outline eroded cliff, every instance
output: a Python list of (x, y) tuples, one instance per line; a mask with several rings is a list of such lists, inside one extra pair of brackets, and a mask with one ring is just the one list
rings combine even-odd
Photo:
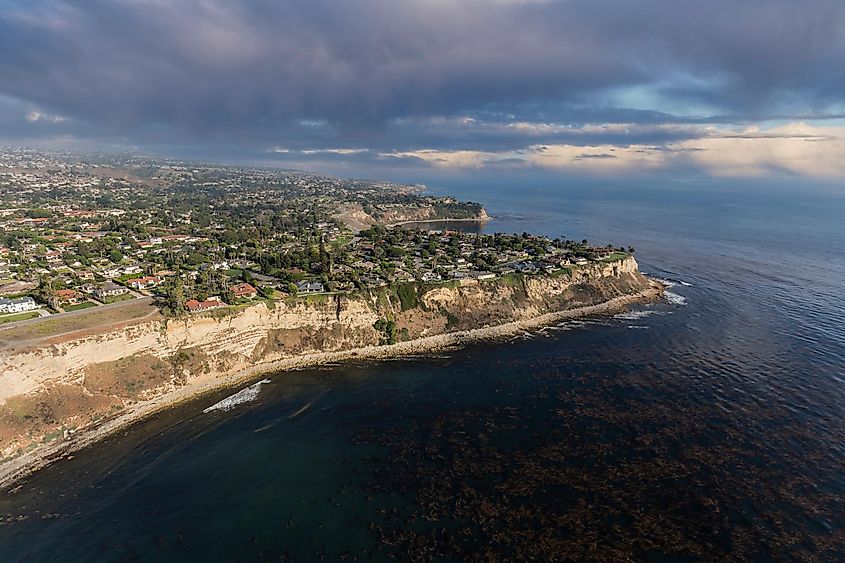
[[(233, 383), (245, 373), (255, 374), (272, 368), (285, 359), (372, 347), (390, 341), (405, 341), (534, 318), (544, 314), (598, 304), (620, 296), (642, 292), (650, 283), (638, 272), (635, 260), (630, 257), (612, 262), (602, 262), (545, 275), (533, 276), (509, 275), (491, 280), (455, 282), (433, 285), (411, 284), (350, 295), (315, 295), (218, 310), (184, 318), (147, 321), (115, 331), (72, 338), (46, 346), (0, 353), (0, 458), (6, 463), (28, 452), (48, 448), (140, 406), (160, 402), (188, 389), (206, 390)], [(391, 320), (392, 334), (382, 329)]]

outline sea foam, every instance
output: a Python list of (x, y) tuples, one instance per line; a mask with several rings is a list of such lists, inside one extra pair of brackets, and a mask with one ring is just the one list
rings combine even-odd
[(253, 401), (258, 395), (260, 391), (260, 386), (271, 381), (268, 379), (264, 379), (241, 390), (234, 394), (203, 410), (203, 414), (218, 410), (225, 412), (231, 410), (236, 406), (243, 403)]
[(613, 319), (624, 320), (638, 320), (652, 315), (659, 314), (658, 311), (652, 310), (641, 310), (639, 311), (629, 311), (621, 313), (614, 315)]
[(687, 303), (687, 299), (684, 297), (675, 293), (668, 291), (664, 291), (664, 296), (667, 302), (672, 305), (681, 306), (685, 306)]

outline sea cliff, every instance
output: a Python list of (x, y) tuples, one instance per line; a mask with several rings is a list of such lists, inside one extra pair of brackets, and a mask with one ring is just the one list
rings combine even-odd
[(73, 335), (42, 345), (0, 351), (0, 486), (36, 467), (164, 407), (214, 389), (237, 384), (267, 372), (308, 364), (354, 357), (371, 357), (422, 352), (437, 347), (455, 345), (467, 339), (492, 337), (563, 317), (599, 313), (658, 295), (661, 289), (638, 272), (636, 261), (630, 256), (619, 260), (597, 262), (548, 274), (525, 276), (512, 274), (489, 280), (468, 280), (429, 285), (413, 283), (353, 294), (304, 296), (210, 311), (199, 315), (144, 321), (117, 330)]

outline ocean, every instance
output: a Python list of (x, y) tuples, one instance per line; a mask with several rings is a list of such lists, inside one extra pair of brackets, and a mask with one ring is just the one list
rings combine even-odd
[(36, 474), (15, 490), (0, 492), (0, 561), (77, 561), (562, 560), (705, 561), (716, 560), (844, 560), (845, 552), (845, 194), (817, 188), (706, 183), (656, 186), (496, 185), (464, 183), (430, 189), (483, 203), (494, 217), (484, 231), (531, 232), (635, 247), (641, 270), (670, 284), (665, 302), (634, 307), (613, 317), (588, 318), (439, 354), (387, 361), (348, 363), (276, 374), (243, 390), (226, 391), (173, 409)]

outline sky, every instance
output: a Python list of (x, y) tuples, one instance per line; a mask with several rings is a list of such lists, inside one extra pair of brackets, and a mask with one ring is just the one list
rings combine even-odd
[(410, 180), (470, 176), (629, 179), (633, 177), (743, 179), (790, 178), (835, 182), (845, 176), (845, 2), (838, 0), (89, 0), (0, 0), (0, 144), (80, 150), (132, 151), (200, 159), (297, 168), (348, 176)]

